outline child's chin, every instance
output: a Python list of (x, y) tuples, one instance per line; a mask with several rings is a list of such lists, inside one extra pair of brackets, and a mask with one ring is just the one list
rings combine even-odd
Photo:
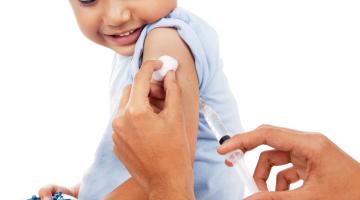
[(112, 48), (115, 52), (121, 55), (126, 56), (132, 56), (134, 52), (135, 46), (135, 44), (130, 45), (125, 47), (124, 46), (120, 47), (116, 47)]

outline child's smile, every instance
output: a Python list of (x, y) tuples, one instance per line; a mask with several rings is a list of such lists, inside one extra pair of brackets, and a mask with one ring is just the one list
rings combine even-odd
[(125, 31), (120, 32), (118, 31), (108, 31), (110, 32), (103, 33), (106, 40), (112, 43), (116, 46), (121, 46), (130, 45), (136, 43), (136, 42), (139, 37), (144, 26), (140, 26), (142, 27), (139, 27)]
[(99, 44), (114, 50), (119, 54), (126, 56), (131, 56), (133, 53), (135, 48), (135, 44), (139, 37), (144, 26), (153, 23), (169, 14), (172, 10), (176, 8), (177, 2), (176, 0), (69, 0), (72, 6), (81, 30), (89, 39)]

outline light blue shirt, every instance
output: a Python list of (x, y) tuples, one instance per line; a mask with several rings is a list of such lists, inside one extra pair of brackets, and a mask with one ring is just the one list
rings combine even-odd
[[(219, 47), (217, 34), (206, 22), (181, 8), (177, 8), (166, 17), (161, 19), (153, 24), (147, 25), (143, 30), (136, 44), (134, 54), (130, 57), (126, 57), (119, 55), (115, 55), (111, 80), (112, 108), (113, 114), (109, 121), (107, 129), (102, 140), (99, 145), (94, 162), (85, 176), (82, 182), (79, 196), (79, 200), (97, 200), (101, 199), (116, 188), (130, 177), (129, 173), (124, 166), (117, 158), (112, 151), (112, 129), (111, 124), (114, 114), (116, 113), (121, 94), (122, 88), (128, 84), (132, 83), (134, 77), (141, 65), (144, 42), (148, 33), (155, 28), (160, 27), (172, 27), (176, 29), (181, 37), (186, 43), (192, 52), (195, 62), (199, 83), (200, 98), (204, 100), (217, 112), (227, 128), (232, 133), (238, 133), (243, 131), (240, 122), (235, 100), (231, 93), (225, 76), (222, 69), (222, 62), (219, 55)], [(217, 154), (216, 149), (218, 143), (205, 121), (202, 111), (200, 109), (198, 136), (194, 166), (195, 187), (194, 189), (197, 200), (238, 200), (242, 199), (243, 193), (243, 185), (233, 169), (225, 166), (223, 157)]]

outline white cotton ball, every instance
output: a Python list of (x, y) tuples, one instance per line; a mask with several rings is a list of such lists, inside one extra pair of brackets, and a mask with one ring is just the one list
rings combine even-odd
[(168, 71), (172, 70), (176, 71), (176, 70), (178, 66), (178, 61), (174, 58), (170, 56), (164, 55), (157, 60), (161, 60), (163, 63), (162, 67), (158, 70), (153, 72), (152, 77), (153, 80), (159, 81), (163, 81), (164, 78)]

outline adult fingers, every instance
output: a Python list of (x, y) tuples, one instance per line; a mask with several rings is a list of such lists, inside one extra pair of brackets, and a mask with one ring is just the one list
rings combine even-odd
[(282, 171), (277, 174), (276, 183), (276, 191), (284, 191), (289, 190), (291, 184), (296, 182), (301, 179), (300, 178), (295, 167), (291, 167), (287, 169)]
[(150, 104), (153, 109), (155, 113), (160, 113), (161, 111), (162, 109), (163, 111), (164, 105), (164, 100), (160, 100), (155, 98), (149, 97)]
[(258, 186), (260, 190), (264, 191), (268, 191), (267, 185), (266, 183), (271, 171), (272, 167), (275, 166), (283, 165), (288, 163), (291, 161), (290, 156), (288, 152), (279, 151), (275, 150), (271, 150), (269, 151), (265, 151), (261, 153), (256, 167), (254, 173), (253, 177)]
[(299, 131), (273, 126), (267, 125), (263, 125), (252, 131), (234, 136), (218, 148), (218, 152), (221, 154), (225, 154), (229, 152), (237, 149), (241, 149), (244, 153), (257, 147), (261, 145), (267, 145), (279, 150), (284, 151), (290, 151), (294, 148), (307, 143), (304, 135)]
[(175, 71), (171, 70), (167, 74), (164, 79), (164, 88), (166, 93), (164, 111), (166, 111), (170, 114), (174, 114), (176, 116), (180, 113), (182, 109), (181, 92), (180, 86), (178, 84), (176, 80), (176, 76)]
[(145, 62), (144, 62), (141, 67), (139, 71), (137, 73), (135, 77), (134, 82), (132, 86), (130, 97), (130, 102), (135, 104), (136, 105), (144, 105), (144, 103), (148, 102), (148, 98), (150, 90), (150, 86), (153, 72), (161, 67), (162, 63), (161, 61), (157, 60), (149, 60)]
[(165, 92), (164, 87), (162, 83), (154, 82), (156, 83), (151, 83), (150, 86), (150, 92), (149, 97), (158, 99), (163, 100), (165, 99)]

